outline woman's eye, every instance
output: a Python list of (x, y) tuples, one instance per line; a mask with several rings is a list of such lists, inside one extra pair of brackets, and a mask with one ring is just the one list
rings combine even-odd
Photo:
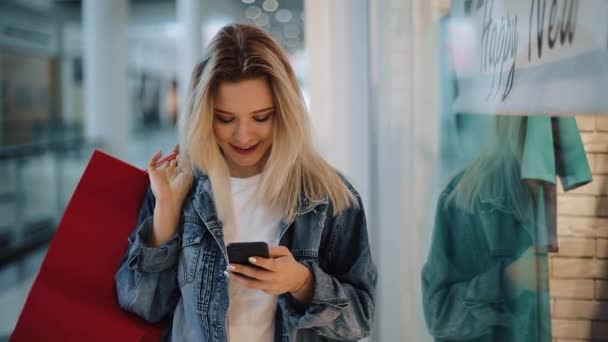
[(272, 115), (272, 113), (262, 116), (258, 117), (254, 117), (254, 120), (258, 122), (264, 122), (268, 120)]
[(229, 123), (233, 121), (235, 119), (233, 118), (228, 118), (217, 115), (216, 114), (216, 119), (222, 123)]

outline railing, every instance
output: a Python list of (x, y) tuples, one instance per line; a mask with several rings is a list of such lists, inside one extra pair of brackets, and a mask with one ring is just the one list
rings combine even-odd
[[(0, 206), (12, 208), (13, 217), (3, 217), (0, 221), (0, 268), (5, 265), (17, 262), (29, 254), (48, 244), (51, 240), (56, 230), (57, 225), (65, 206), (64, 162), (65, 158), (71, 155), (81, 157), (84, 149), (88, 147), (82, 135), (67, 138), (51, 139), (34, 143), (0, 147), (0, 161), (8, 170), (13, 169), (12, 175), (7, 174), (3, 182), (13, 186), (0, 194)], [(27, 180), (24, 173), (27, 164), (33, 162), (38, 158), (49, 154), (52, 158), (54, 203), (49, 203), (53, 208), (53, 214), (26, 220), (25, 210), (28, 199), (26, 194)]]

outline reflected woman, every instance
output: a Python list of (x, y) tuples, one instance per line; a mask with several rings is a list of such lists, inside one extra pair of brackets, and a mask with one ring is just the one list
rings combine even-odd
[[(551, 342), (551, 325), (547, 258), (549, 247), (553, 241), (551, 225), (554, 221), (546, 213), (554, 213), (554, 201), (556, 174), (560, 174), (564, 188), (568, 190), (591, 181), (589, 168), (574, 118), (522, 117), (496, 117), (496, 132), (494, 140), (471, 165), (453, 179), (439, 197), (433, 234), (429, 255), (422, 271), (423, 302), (427, 327), (437, 341), (508, 341)], [(575, 167), (565, 167), (568, 162)]]

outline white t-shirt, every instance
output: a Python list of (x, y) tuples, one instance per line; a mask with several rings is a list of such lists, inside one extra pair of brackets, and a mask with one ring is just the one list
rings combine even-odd
[[(224, 240), (226, 245), (232, 242), (242, 242), (265, 241), (270, 246), (277, 246), (279, 241), (281, 215), (256, 201), (254, 197), (262, 175), (257, 175), (249, 178), (231, 178), (233, 205), (236, 218), (234, 226), (228, 225), (224, 226)], [(230, 280), (230, 303), (228, 315), (228, 336), (230, 342), (251, 341), (274, 342), (275, 316), (278, 297), (267, 294), (263, 291), (245, 287)]]

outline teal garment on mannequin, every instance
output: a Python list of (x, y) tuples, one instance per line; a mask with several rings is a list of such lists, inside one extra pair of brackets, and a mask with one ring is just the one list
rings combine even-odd
[[(591, 171), (576, 122), (575, 118), (527, 117), (526, 134), (521, 165), (521, 178), (525, 180), (537, 180), (553, 185), (553, 195), (549, 197), (555, 200), (555, 186), (559, 175), (564, 191), (569, 191), (592, 181)], [(549, 251), (558, 252), (557, 228), (555, 219), (549, 220), (544, 219), (548, 209), (555, 213), (556, 202), (551, 203), (538, 203), (536, 212), (538, 231), (536, 242), (537, 246), (549, 246)], [(538, 202), (546, 201), (545, 193), (541, 192), (547, 186), (539, 186), (535, 197)]]
[[(525, 139), (519, 157), (514, 153), (485, 154), (486, 165), (500, 165), (487, 170), (486, 179), (488, 188), (499, 189), (519, 188), (513, 191), (475, 191), (474, 204), (466, 208), (457, 204), (454, 195), (468, 172), (480, 172), (471, 166), (454, 178), (441, 194), (438, 201), (434, 228), (429, 255), (422, 271), (423, 308), (428, 329), (437, 341), (503, 342), (551, 342), (550, 295), (548, 291), (548, 256), (546, 247), (550, 241), (550, 222), (547, 218), (547, 212), (554, 203), (546, 203), (547, 190), (553, 190), (559, 176), (565, 190), (571, 190), (591, 181), (591, 172), (576, 123), (573, 118), (558, 118), (553, 120), (549, 117), (529, 117), (520, 119), (525, 126)], [(526, 287), (511, 280), (504, 271), (515, 262), (523, 265), (520, 269), (537, 281)], [(515, 193), (522, 197), (508, 197)], [(507, 146), (510, 141), (505, 141), (503, 146)]]
[[(593, 179), (585, 151), (575, 119), (571, 117), (557, 118), (557, 137), (555, 137), (551, 117), (539, 116), (527, 118), (526, 134), (521, 166), (521, 178), (539, 180), (555, 184), (558, 175), (565, 191), (573, 189), (588, 183)], [(558, 147), (556, 153), (553, 151)]]

